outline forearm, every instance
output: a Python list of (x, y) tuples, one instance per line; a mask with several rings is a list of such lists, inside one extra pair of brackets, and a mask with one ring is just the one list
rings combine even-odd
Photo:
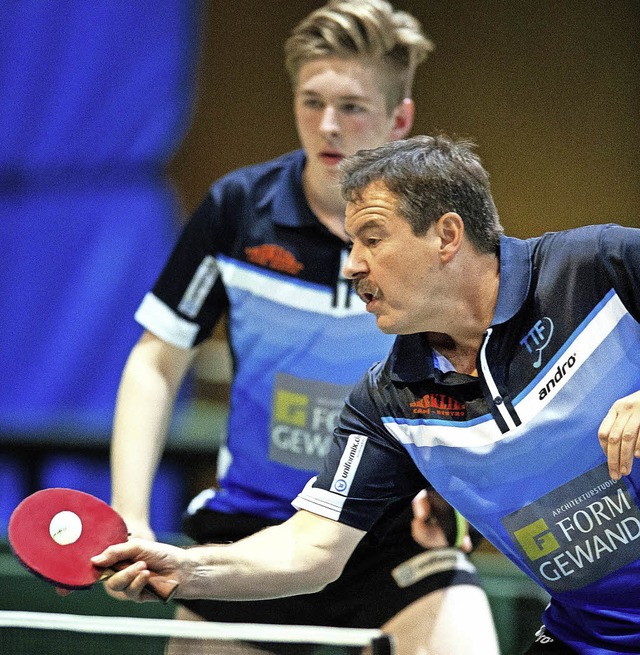
[(172, 364), (161, 364), (157, 355), (159, 349), (168, 348), (153, 337), (143, 338), (133, 349), (125, 367), (117, 397), (111, 448), (112, 493), (112, 506), (128, 520), (147, 523), (149, 502), (152, 484), (166, 441), (177, 392), (186, 370), (190, 355), (185, 354)]
[(91, 559), (97, 567), (110, 567), (117, 561), (131, 560), (136, 563), (105, 581), (108, 592), (121, 599), (152, 600), (152, 596), (144, 590), (150, 570), (180, 582), (175, 598), (207, 598), (225, 600), (249, 600), (264, 599), (315, 592), (338, 577), (364, 532), (300, 510), (285, 523), (272, 527), (232, 544), (199, 546), (187, 549), (141, 540), (134, 540), (108, 548), (102, 555)]
[(263, 531), (249, 538), (233, 544), (200, 546), (188, 550), (189, 564), (186, 568), (185, 582), (180, 591), (183, 597), (211, 597), (229, 600), (259, 600), (319, 591), (339, 576), (343, 565), (332, 555), (331, 550), (319, 545), (300, 544), (287, 523)]
[(148, 520), (148, 502), (152, 483), (164, 446), (173, 403), (168, 390), (159, 380), (155, 380), (152, 375), (135, 375), (125, 372), (119, 391), (115, 415), (111, 451), (112, 491), (112, 505), (117, 511), (139, 520)]

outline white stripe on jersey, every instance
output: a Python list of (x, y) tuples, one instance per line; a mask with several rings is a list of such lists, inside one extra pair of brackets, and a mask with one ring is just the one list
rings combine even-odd
[(135, 314), (135, 320), (148, 330), (160, 338), (177, 347), (187, 349), (192, 347), (198, 332), (199, 326), (178, 316), (164, 303), (151, 293), (147, 293)]
[(216, 281), (219, 275), (215, 258), (211, 255), (207, 255), (203, 259), (190, 282), (178, 306), (179, 311), (190, 318), (194, 318), (198, 315), (203, 304)]
[(424, 419), (396, 419), (383, 417), (385, 428), (401, 443), (405, 445), (412, 444), (429, 447), (440, 446), (471, 448), (477, 448), (490, 445), (513, 433), (503, 434), (490, 416), (482, 417), (481, 421), (474, 421), (451, 423), (438, 420), (425, 423)]
[(225, 288), (247, 291), (259, 297), (278, 304), (287, 306), (303, 311), (334, 316), (338, 318), (366, 313), (365, 305), (355, 294), (349, 307), (345, 307), (345, 302), (333, 307), (333, 290), (294, 278), (288, 278), (280, 274), (269, 274), (263, 270), (249, 266), (228, 258), (218, 256), (218, 267), (224, 280)]
[(428, 447), (440, 446), (466, 448), (477, 448), (490, 445), (508, 437), (516, 437), (526, 432), (526, 424), (538, 416), (569, 381), (580, 367), (586, 363), (591, 355), (616, 327), (621, 319), (629, 313), (615, 293), (586, 323), (573, 340), (568, 341), (538, 376), (535, 383), (531, 385), (515, 400), (514, 407), (523, 424), (504, 434), (489, 415), (474, 420), (454, 423), (435, 419), (402, 419), (383, 417), (385, 427), (400, 443)]
[(297, 509), (303, 509), (338, 522), (346, 497), (329, 491), (318, 488), (312, 486), (317, 478), (317, 476), (309, 480), (300, 494), (292, 501), (292, 505)]

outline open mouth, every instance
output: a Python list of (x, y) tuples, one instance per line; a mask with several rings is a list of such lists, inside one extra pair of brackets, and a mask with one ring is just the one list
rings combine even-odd
[(356, 291), (359, 297), (367, 306), (374, 301), (378, 300), (380, 296), (379, 288), (375, 288), (374, 290), (370, 290), (360, 289), (356, 287)]
[(362, 298), (364, 302), (368, 304), (370, 302), (375, 299), (375, 295), (372, 293), (367, 292), (362, 294)]
[(325, 151), (320, 153), (320, 158), (325, 164), (332, 165), (336, 165), (340, 163), (344, 158), (344, 157), (341, 153)]

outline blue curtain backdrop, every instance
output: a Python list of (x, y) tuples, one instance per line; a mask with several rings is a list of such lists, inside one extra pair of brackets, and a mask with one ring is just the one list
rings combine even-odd
[(45, 430), (65, 423), (100, 430), (109, 430), (118, 382), (129, 351), (141, 332), (132, 314), (156, 276), (175, 239), (179, 223), (177, 200), (163, 169), (185, 134), (193, 99), (200, 9), (196, 0), (2, 0), (0, 14), (0, 435)]

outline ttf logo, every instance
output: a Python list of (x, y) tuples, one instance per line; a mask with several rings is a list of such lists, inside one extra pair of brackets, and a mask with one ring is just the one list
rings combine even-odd
[(534, 325), (520, 342), (520, 344), (526, 347), (528, 351), (534, 358), (533, 367), (538, 369), (541, 365), (542, 357), (542, 353), (549, 343), (553, 334), (554, 328), (553, 322), (549, 317), (544, 317), (536, 322)]
[(522, 547), (529, 560), (534, 561), (558, 549), (560, 545), (549, 528), (544, 519), (540, 519), (514, 532), (515, 537)]

